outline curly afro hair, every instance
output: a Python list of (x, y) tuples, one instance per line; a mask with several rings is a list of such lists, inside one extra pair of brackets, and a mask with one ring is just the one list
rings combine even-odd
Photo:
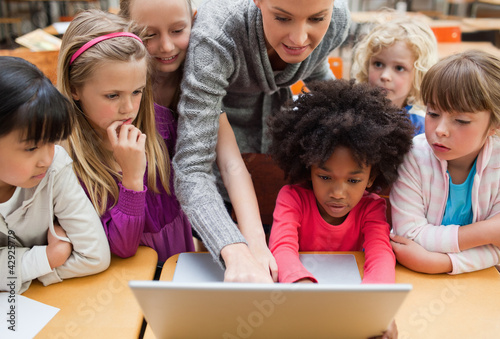
[(270, 153), (278, 165), (284, 170), (286, 178), (290, 183), (311, 184), (310, 168), (313, 164), (321, 166), (326, 162), (337, 147), (342, 146), (349, 148), (359, 165), (372, 165), (372, 174), (378, 175), (369, 191), (379, 192), (390, 186), (397, 177), (397, 169), (403, 160), (404, 155), (411, 149), (414, 128), (407, 114), (391, 104), (381, 89), (365, 84), (356, 84), (354, 79), (349, 81), (341, 79), (317, 82), (308, 85), (309, 92), (301, 94), (297, 100), (288, 102), (282, 109), (269, 119), (269, 125), (272, 138)]

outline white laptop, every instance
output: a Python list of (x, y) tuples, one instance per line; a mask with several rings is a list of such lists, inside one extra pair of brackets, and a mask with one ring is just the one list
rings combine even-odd
[(208, 282), (129, 281), (129, 285), (143, 311), (146, 320), (157, 338), (194, 339), (201, 338), (205, 339), (216, 338), (228, 339), (241, 338), (289, 339), (354, 338), (368, 338), (382, 333), (390, 322), (412, 287), (408, 284), (361, 284), (357, 283), (341, 284), (267, 284)]

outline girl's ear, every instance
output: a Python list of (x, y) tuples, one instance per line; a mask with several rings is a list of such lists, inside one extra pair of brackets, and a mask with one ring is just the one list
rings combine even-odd
[(371, 188), (372, 185), (375, 179), (375, 177), (371, 177), (368, 182), (366, 186), (367, 188)]
[(369, 179), (366, 187), (369, 188), (372, 186), (378, 174), (378, 171), (372, 168), (371, 170), (370, 177)]
[(80, 100), (80, 97), (77, 90), (76, 89), (72, 87), (71, 89), (71, 93), (73, 100), (78, 101)]
[(499, 131), (500, 125), (493, 125), (489, 127), (487, 135), (488, 137), (494, 135)]

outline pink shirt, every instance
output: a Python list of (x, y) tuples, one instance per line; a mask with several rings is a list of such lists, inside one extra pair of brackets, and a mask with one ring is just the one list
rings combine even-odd
[(277, 199), (270, 239), (269, 246), (277, 261), (280, 282), (294, 282), (304, 278), (309, 278), (316, 282), (315, 278), (304, 268), (299, 259), (299, 251), (360, 251), (365, 250), (365, 261), (363, 283), (395, 283), (395, 257), (389, 239), (390, 227), (386, 220), (386, 205), (385, 200), (377, 195), (366, 192), (360, 201), (351, 211), (344, 222), (339, 225), (328, 224), (320, 215), (314, 194), (312, 190), (296, 185), (287, 185), (282, 188)]

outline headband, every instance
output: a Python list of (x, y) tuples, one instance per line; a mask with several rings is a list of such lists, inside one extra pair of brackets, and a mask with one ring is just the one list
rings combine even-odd
[(141, 42), (142, 44), (142, 40), (136, 35), (132, 33), (128, 32), (114, 32), (116, 33), (112, 33), (100, 36), (89, 41), (79, 48), (73, 55), (70, 60), (69, 66), (70, 65), (80, 56), (80, 55), (91, 47), (102, 41), (113, 38), (118, 37), (129, 37), (134, 38)]

